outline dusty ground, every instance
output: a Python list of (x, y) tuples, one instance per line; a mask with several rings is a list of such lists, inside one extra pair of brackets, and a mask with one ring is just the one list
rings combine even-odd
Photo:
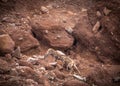
[[(120, 24), (120, 1), (118, 0), (86, 0), (6, 0), (0, 0), (0, 35), (8, 34), (15, 43), (14, 51), (19, 45), (21, 50), (22, 54), (18, 59), (17, 56), (7, 52), (0, 51), (0, 86), (59, 86), (120, 86), (120, 30), (119, 32)], [(58, 60), (56, 65), (53, 66), (49, 64), (56, 62), (55, 58), (49, 55), (46, 59), (42, 59), (42, 57), (46, 52), (50, 48), (52, 48), (60, 50), (75, 61), (80, 72), (80, 76), (86, 77), (86, 81), (81, 81), (75, 78), (70, 74), (71, 70), (67, 70), (63, 65), (64, 62)], [(75, 69), (71, 74), (79, 74)], [(97, 21), (100, 24), (96, 24)], [(94, 28), (95, 26), (99, 28)], [(0, 39), (0, 44), (2, 43)], [(13, 44), (9, 46), (14, 46)], [(37, 58), (40, 56), (39, 60)], [(5, 41), (9, 43), (11, 42)]]

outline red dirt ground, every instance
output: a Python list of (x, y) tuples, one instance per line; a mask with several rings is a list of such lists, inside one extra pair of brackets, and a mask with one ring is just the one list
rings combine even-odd
[[(120, 86), (120, 30), (119, 32), (120, 24), (120, 1), (118, 0), (78, 0), (6, 0), (0, 0), (0, 35), (5, 33), (9, 34), (15, 43), (17, 48), (18, 45), (26, 49), (21, 52), (24, 56), (19, 59), (11, 56), (11, 54), (1, 55), (0, 58), (0, 86), (58, 86)], [(88, 81), (84, 82), (79, 80), (70, 75), (70, 71), (63, 67), (63, 62), (58, 60), (56, 66), (52, 66), (48, 63), (51, 63), (57, 61), (51, 56), (45, 59), (41, 59), (33, 61), (28, 61), (28, 59), (33, 57), (33, 55), (40, 56), (44, 55), (49, 48), (52, 48), (60, 50), (70, 57), (76, 61), (78, 68), (80, 72), (80, 76), (86, 77)], [(52, 28), (52, 26), (59, 26), (65, 28), (69, 27), (73, 29), (72, 33), (65, 32), (63, 29), (60, 33), (56, 28)], [(94, 33), (93, 28), (97, 21), (101, 22), (100, 23), (100, 27)], [(17, 40), (19, 36), (25, 37), (26, 42), (22, 42), (23, 44)], [(41, 5), (49, 9), (49, 12), (45, 12), (41, 10)], [(36, 35), (37, 31), (33, 31), (37, 28), (39, 32), (39, 27), (42, 27), (41, 34)], [(60, 35), (61, 39), (57, 40), (53, 38)], [(45, 29), (51, 32), (47, 35), (44, 32)], [(38, 41), (26, 41), (29, 39), (33, 40), (32, 37)], [(73, 72), (77, 75), (77, 70)], [(105, 11), (106, 8), (110, 13)], [(73, 36), (73, 40), (69, 39)], [(39, 45), (35, 42), (39, 41)], [(34, 45), (36, 47), (30, 47)], [(26, 37), (26, 32), (28, 35)]]

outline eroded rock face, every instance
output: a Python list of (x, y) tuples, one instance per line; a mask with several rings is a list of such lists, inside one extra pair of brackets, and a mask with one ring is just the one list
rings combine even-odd
[(10, 53), (14, 50), (15, 44), (14, 42), (8, 34), (2, 34), (4, 35), (0, 35), (0, 53)]
[[(92, 25), (91, 25), (87, 15), (84, 15), (80, 17), (79, 22), (73, 29), (74, 29), (73, 34), (73, 35), (76, 39), (77, 40), (79, 49), (83, 49), (80, 51), (86, 50), (90, 50), (88, 51), (94, 52), (98, 55), (101, 56), (105, 56), (109, 58), (107, 59), (115, 59), (120, 60), (119, 57), (119, 44), (116, 44), (120, 41), (116, 42), (115, 40), (115, 36), (118, 41), (120, 37), (117, 34), (116, 36), (112, 33), (116, 32), (114, 28), (117, 28), (113, 26), (116, 26), (113, 21), (112, 19), (111, 22), (109, 22), (108, 24), (107, 19), (109, 19), (108, 17), (104, 17), (101, 24), (99, 21), (97, 25), (95, 24), (92, 28)], [(102, 60), (105, 60), (103, 59), (99, 58)], [(105, 24), (106, 26), (103, 25)], [(95, 29), (96, 27), (96, 31)], [(109, 26), (111, 27), (108, 27)]]
[(36, 24), (31, 27), (33, 27), (32, 30), (33, 32), (40, 41), (43, 40), (41, 41), (45, 41), (43, 42), (51, 46), (52, 47), (57, 48), (61, 48), (66, 49), (64, 48), (69, 48), (73, 45), (74, 39), (72, 36), (67, 33), (63, 27), (59, 26), (55, 26), (47, 27), (41, 26), (37, 24)]
[(93, 35), (91, 28), (92, 28), (92, 27), (88, 19), (88, 16), (86, 12), (82, 14), (81, 15), (81, 16), (79, 20), (79, 23), (77, 24), (76, 25), (73, 29), (74, 29), (73, 33), (74, 37), (78, 40), (76, 41), (80, 43), (79, 44), (81, 47), (81, 49), (85, 49), (83, 48), (87, 49), (90, 48), (91, 45), (94, 44), (93, 39), (92, 41)]
[[(113, 74), (110, 75), (110, 73), (114, 73), (112, 72), (114, 71), (108, 71), (112, 68), (109, 69), (109, 68), (106, 70), (99, 67), (96, 67), (91, 73), (87, 75), (87, 79), (90, 84), (96, 84), (94, 85), (99, 84), (101, 86), (105, 86), (109, 85), (110, 86), (115, 86), (113, 85), (112, 85), (111, 81), (112, 81), (111, 75)], [(93, 83), (90, 82), (95, 82)], [(117, 69), (116, 71), (118, 71)], [(114, 69), (113, 68), (113, 70), (114, 70)], [(115, 70), (114, 72), (115, 73)]]

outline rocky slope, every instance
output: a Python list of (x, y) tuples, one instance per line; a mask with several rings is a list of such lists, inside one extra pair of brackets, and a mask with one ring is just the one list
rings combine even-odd
[[(120, 84), (120, 34), (119, 30), (120, 26), (120, 0), (109, 0), (111, 1), (103, 0), (98, 1), (96, 0), (0, 0), (0, 86), (109, 86), (119, 86)], [(51, 54), (46, 59), (44, 56), (49, 48), (57, 50), (66, 56), (70, 58), (75, 62), (77, 67), (80, 72), (80, 75), (75, 68), (72, 69), (66, 68), (66, 63), (62, 60), (56, 60), (56, 57), (60, 57)]]

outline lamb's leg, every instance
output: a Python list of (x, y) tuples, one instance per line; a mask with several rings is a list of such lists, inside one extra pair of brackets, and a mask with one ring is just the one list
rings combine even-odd
[(80, 72), (77, 66), (75, 64), (73, 65), (75, 69), (76, 69), (80, 76)]

